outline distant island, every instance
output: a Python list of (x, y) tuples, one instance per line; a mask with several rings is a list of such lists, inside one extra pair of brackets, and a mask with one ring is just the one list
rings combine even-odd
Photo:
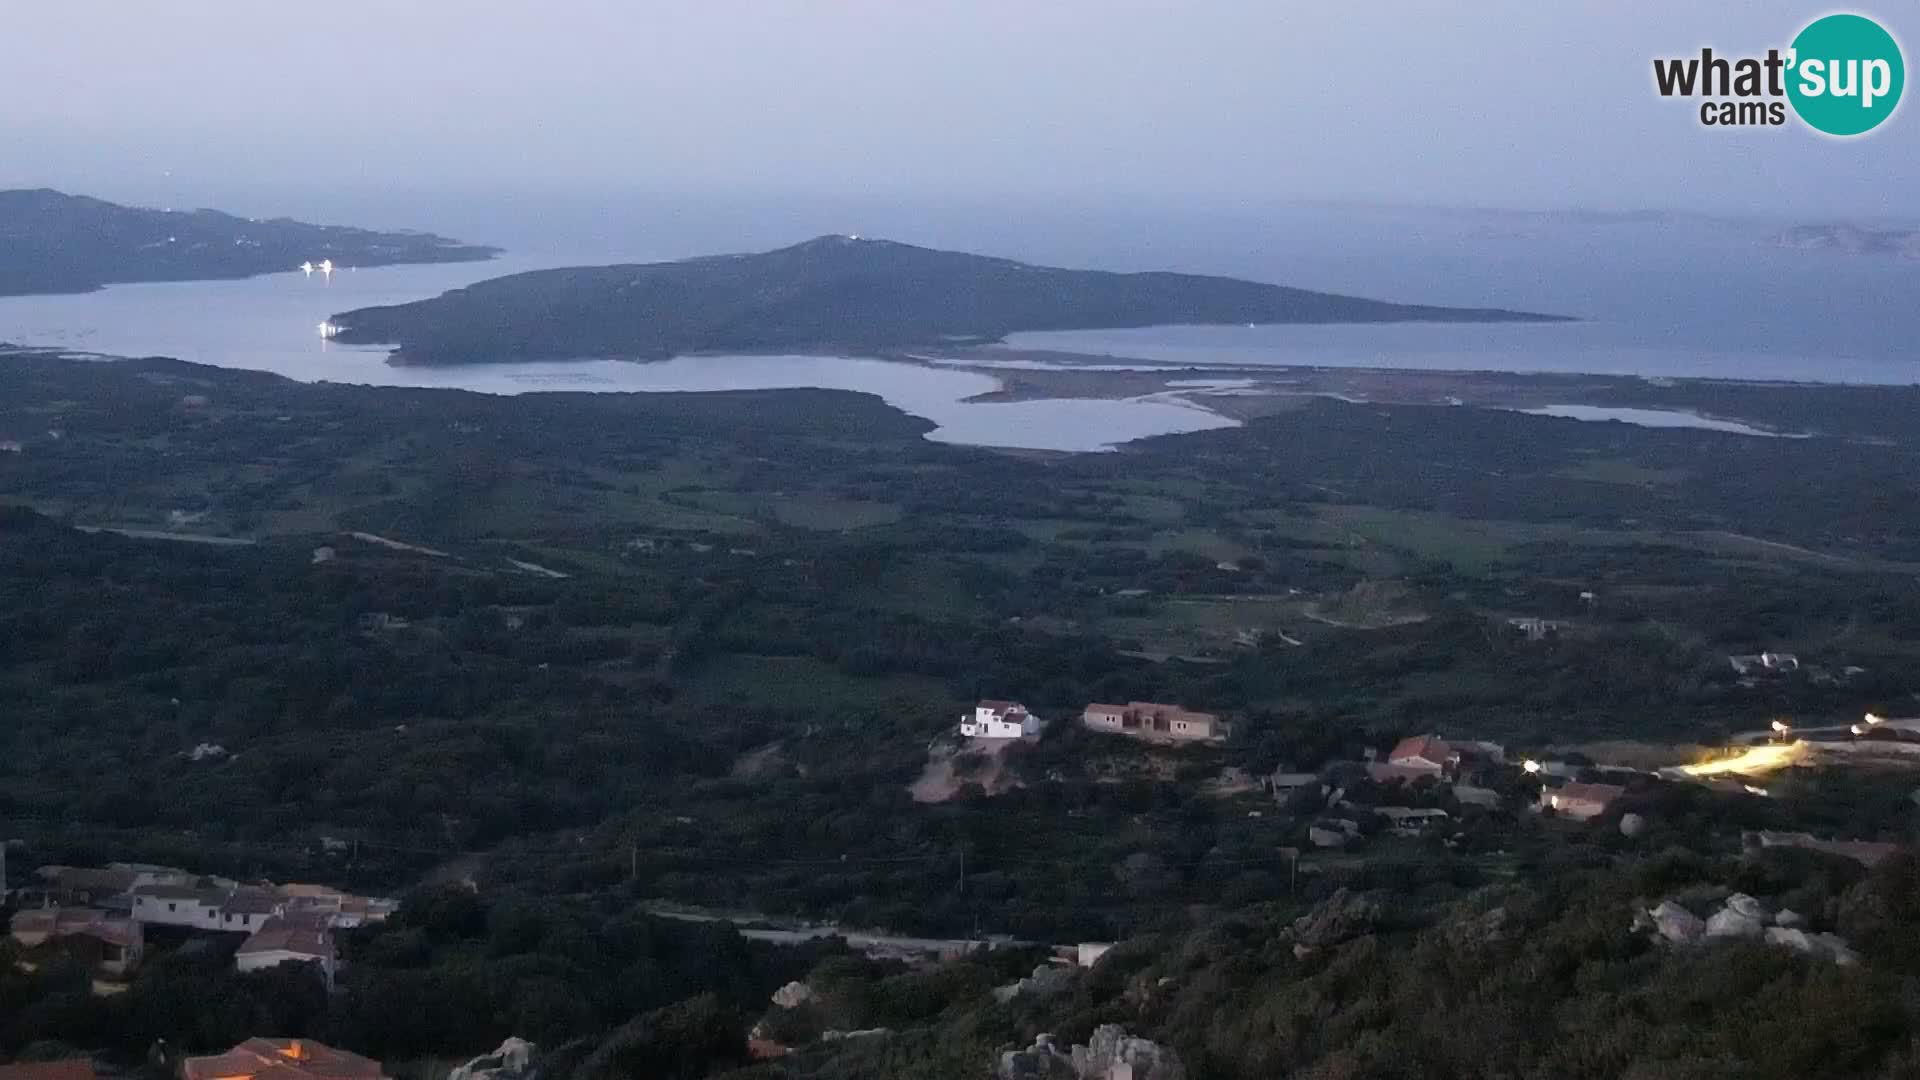
[(1774, 246), (1798, 250), (1831, 252), (1852, 255), (1892, 255), (1910, 259), (1920, 259), (1920, 230), (1908, 228), (1874, 229), (1842, 223), (1796, 226), (1773, 237)]
[(314, 225), (283, 218), (256, 221), (211, 210), (172, 211), (135, 208), (47, 189), (0, 190), (0, 295), (84, 292), (119, 283), (238, 278), (291, 269), (325, 260), (342, 267), (486, 260), (499, 253), (497, 248), (465, 244), (427, 233), (374, 231), (349, 227)]
[(826, 236), (770, 252), (705, 257), (662, 263), (555, 269), (504, 276), (414, 303), (349, 311), (332, 317), (339, 341), (395, 345), (401, 362), (446, 363), (617, 356), (648, 360), (701, 351), (852, 350), (987, 343), (1021, 331), (1121, 328), (1176, 324), (1560, 321), (1563, 317), (1506, 310), (1400, 304), (1219, 277), (1164, 272), (1126, 273), (1062, 269), (850, 236)]

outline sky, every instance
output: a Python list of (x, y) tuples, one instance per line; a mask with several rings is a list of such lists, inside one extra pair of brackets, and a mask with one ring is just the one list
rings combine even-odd
[[(1920, 107), (1910, 102), (1874, 135), (1834, 141), (1802, 128), (1702, 128), (1694, 105), (1656, 97), (1650, 60), (1714, 47), (1724, 53), (1764, 53), (1828, 8), (1778, 0), (1306, 4), (1267, 0), (463, 0), (69, 0), (8, 4), (0, 21), (0, 187), (45, 185), (152, 205), (216, 205), (246, 213), (292, 212), (328, 197), (403, 195), (417, 203), (482, 191), (636, 193), (720, 207), (791, 198), (1086, 207), (1092, 213), (1193, 207), (1233, 214), (1291, 200), (1526, 208), (1671, 209), (1825, 219), (1920, 216)], [(1905, 41), (1920, 41), (1920, 8), (1886, 2), (1873, 14)]]

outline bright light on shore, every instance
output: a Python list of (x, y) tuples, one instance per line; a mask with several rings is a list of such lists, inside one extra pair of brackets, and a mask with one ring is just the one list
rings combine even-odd
[(1791, 726), (1780, 720), (1775, 720), (1771, 722), (1771, 728), (1774, 732), (1783, 734), (1791, 730)]
[(1539, 774), (1542, 770), (1542, 766), (1538, 761), (1530, 759), (1526, 759), (1523, 764), (1524, 771), (1530, 774)]
[(1870, 726), (1875, 726), (1884, 723), (1884, 718), (1878, 716), (1872, 713), (1867, 713), (1864, 717), (1864, 722)]
[(1726, 775), (1759, 775), (1792, 766), (1804, 758), (1808, 752), (1807, 744), (1801, 739), (1790, 743), (1749, 747), (1736, 754), (1720, 759), (1680, 767), (1680, 771), (1691, 778)]

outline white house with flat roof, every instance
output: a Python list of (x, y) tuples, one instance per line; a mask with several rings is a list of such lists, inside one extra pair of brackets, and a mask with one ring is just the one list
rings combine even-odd
[(970, 713), (963, 716), (959, 729), (962, 736), (970, 738), (1009, 739), (1038, 736), (1042, 729), (1041, 722), (1020, 703), (1006, 701), (986, 700), (978, 703)]

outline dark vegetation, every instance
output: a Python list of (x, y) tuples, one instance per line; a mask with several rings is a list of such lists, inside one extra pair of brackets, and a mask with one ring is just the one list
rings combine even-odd
[[(323, 1038), (415, 1072), (522, 1034), (548, 1048), (554, 1076), (980, 1076), (997, 1049), (1114, 1022), (1178, 1048), (1200, 1076), (1899, 1076), (1912, 1068), (1920, 910), (1910, 858), (1880, 867), (1741, 852), (1741, 832), (1761, 828), (1910, 842), (1912, 774), (1825, 770), (1777, 778), (1769, 799), (1638, 780), (1627, 803), (1649, 826), (1629, 841), (1614, 814), (1585, 830), (1511, 814), (1529, 794), (1512, 769), (1486, 780), (1508, 799), (1501, 813), (1463, 807), (1444, 786), (1349, 785), (1356, 805), (1443, 806), (1458, 823), (1444, 839), (1369, 835), (1365, 853), (1290, 857), (1312, 815), (1261, 796), (1211, 793), (1221, 770), (1313, 769), (1420, 731), (1503, 739), (1516, 752), (1604, 738), (1691, 745), (1787, 716), (1806, 725), (1910, 713), (1920, 677), (1916, 465), (1911, 441), (1781, 440), (1621, 428), (1482, 410), (1316, 404), (1239, 429), (1146, 442), (1108, 456), (1015, 455), (927, 443), (924, 424), (857, 395), (822, 392), (502, 397), (316, 385), (160, 361), (84, 365), (18, 354), (1, 362), (0, 504), (0, 826), (13, 866), (137, 860), (406, 895), (399, 919), (349, 936), (340, 995), (291, 969), (240, 977), (223, 952), (166, 944), (124, 995), (96, 999), (70, 967), (17, 971), (0, 945), (0, 1058), (50, 1039), (136, 1061), (155, 1037), (198, 1052), (266, 1031)], [(919, 805), (906, 792), (965, 702), (1005, 695), (1061, 720), (1091, 700), (1178, 700), (1232, 717), (1231, 742), (1169, 754), (1057, 727), (1003, 758), (1014, 789)], [(1129, 940), (1057, 1000), (996, 1005), (986, 994), (1040, 962), (1029, 949), (921, 969), (854, 958), (831, 945), (786, 952), (648, 914), (660, 900), (942, 935), (1002, 932), (1037, 941)], [(1731, 889), (1791, 902), (1864, 952), (1855, 970), (1750, 944), (1671, 954), (1628, 932), (1634, 902)], [(778, 1064), (746, 1065), (744, 1035), (774, 988), (805, 973), (823, 1000), (788, 1035), (885, 1026), (893, 1034), (815, 1045)], [(1347, 889), (1381, 905), (1362, 931), (1295, 955), (1290, 922)], [(1802, 672), (1742, 683), (1725, 658), (1768, 647), (1798, 652)], [(245, 546), (144, 540), (79, 527), (251, 539)], [(1504, 623), (1519, 614), (1564, 621), (1549, 640), (1527, 642)], [(480, 892), (421, 885), (472, 875)], [(358, 530), (439, 554), (354, 539)], [(190, 761), (203, 741), (233, 756)]]
[(1555, 317), (1509, 311), (1398, 304), (1218, 277), (1168, 273), (1124, 274), (1031, 266), (1007, 260), (851, 237), (827, 236), (772, 252), (697, 258), (676, 262), (536, 271), (489, 280), (429, 300), (337, 314), (342, 340), (399, 345), (402, 358), (418, 362), (462, 362), (609, 355), (656, 359), (696, 351), (891, 347), (995, 340), (1011, 332), (1177, 324), (1432, 321), (1544, 321)]
[(341, 267), (484, 260), (497, 253), (495, 248), (463, 244), (427, 233), (374, 231), (349, 227), (312, 225), (287, 219), (249, 220), (211, 210), (165, 211), (130, 207), (44, 189), (0, 191), (0, 295), (90, 291), (114, 283), (235, 278), (294, 269), (304, 262), (331, 259)]
[[(1824, 875), (1816, 900), (1859, 936), (1912, 934), (1920, 925), (1920, 868), (1909, 854), (1874, 870), (1797, 866), (1768, 858), (1736, 863), (1676, 851), (1617, 859), (1575, 844), (1557, 866), (1524, 882), (1463, 893), (1436, 882), (1401, 881), (1394, 890), (1340, 895), (1331, 882), (1316, 886), (1319, 903), (1257, 903), (1182, 931), (1137, 939), (1110, 953), (1062, 998), (997, 1005), (957, 992), (932, 1023), (892, 1038), (849, 1047), (824, 1046), (738, 1077), (975, 1077), (999, 1050), (1051, 1032), (1060, 1043), (1086, 1040), (1096, 1025), (1112, 1022), (1179, 1048), (1191, 1075), (1237, 1080), (1273, 1077), (1358, 1078), (1494, 1077), (1530, 1080), (1564, 1077), (1700, 1078), (1903, 1077), (1919, 1066), (1912, 948), (1903, 946), (1851, 970), (1756, 943), (1729, 943), (1693, 950), (1667, 950), (1628, 929), (1628, 912), (1648, 895), (1724, 895), (1730, 886), (1764, 893), (1781, 879)], [(1292, 920), (1313, 911), (1345, 910), (1350, 916), (1304, 936)]]
[[(43, 1040), (101, 1049), (119, 1058), (138, 1060), (159, 1039), (191, 1052), (224, 1049), (263, 1031), (351, 1046), (385, 1060), (408, 1061), (463, 1048), (495, 1045), (510, 1031), (555, 1049), (588, 1033), (608, 1032), (637, 1017), (656, 1017), (688, 1000), (725, 1017), (758, 1007), (776, 989), (842, 947), (832, 942), (793, 948), (748, 942), (727, 926), (666, 922), (614, 906), (511, 893), (478, 896), (458, 886), (422, 889), (406, 897), (401, 912), (385, 923), (341, 936), (345, 946), (340, 990), (329, 995), (317, 971), (300, 964), (238, 974), (231, 963), (241, 936), (160, 939), (140, 974), (122, 995), (96, 996), (86, 971), (56, 961), (25, 972), (13, 962), (23, 951), (9, 938), (0, 938), (0, 1058)], [(722, 1027), (736, 1048), (745, 1046), (738, 1024)], [(700, 1045), (703, 1062), (722, 1048)]]

